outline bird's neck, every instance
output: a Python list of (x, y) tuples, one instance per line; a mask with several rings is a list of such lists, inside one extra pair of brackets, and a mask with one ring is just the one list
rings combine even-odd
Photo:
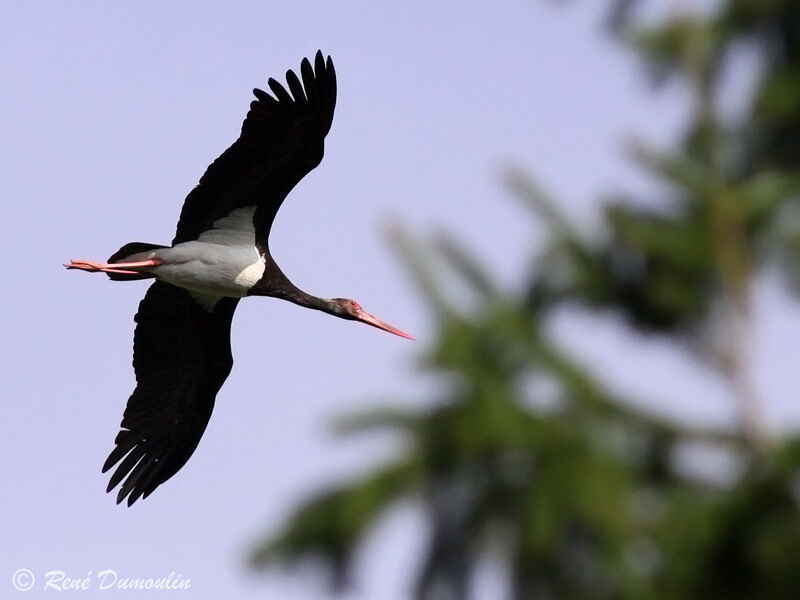
[(304, 307), (325, 312), (331, 314), (338, 315), (336, 303), (328, 299), (317, 297), (307, 293), (293, 285), (291, 286), (294, 289), (283, 289), (276, 292), (274, 296), (291, 302)]
[(331, 300), (314, 296), (305, 292), (292, 283), (277, 266), (268, 254), (264, 258), (268, 266), (264, 276), (249, 290), (248, 295), (265, 296), (280, 298), (304, 307), (325, 312), (331, 314), (338, 315), (336, 303)]

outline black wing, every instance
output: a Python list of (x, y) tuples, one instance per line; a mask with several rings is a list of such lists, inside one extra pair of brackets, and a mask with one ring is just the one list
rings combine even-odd
[(272, 222), (284, 198), (303, 177), (320, 163), (324, 150), (324, 139), (331, 126), (336, 99), (336, 76), (331, 58), (324, 59), (318, 50), (313, 67), (307, 58), (301, 62), (302, 83), (295, 73), (289, 69), (286, 77), (290, 93), (274, 79), (269, 79), (268, 84), (275, 97), (257, 89), (253, 90), (257, 99), (251, 103), (238, 140), (210, 165), (198, 184), (187, 197), (182, 210), (173, 244), (195, 239), (218, 219), (241, 207), (258, 206), (254, 219), (258, 246), (265, 249)]
[(133, 362), (138, 385), (128, 401), (115, 446), (102, 468), (104, 473), (121, 460), (108, 485), (108, 492), (125, 479), (117, 497), (118, 504), (127, 496), (129, 506), (140, 497), (146, 497), (181, 468), (194, 452), (207, 425), (214, 405), (216, 395), (230, 372), (233, 362), (230, 345), (230, 331), (232, 318), (238, 298), (222, 298), (216, 303), (213, 312), (208, 312), (183, 289), (163, 282), (155, 282), (139, 305), (136, 321)]

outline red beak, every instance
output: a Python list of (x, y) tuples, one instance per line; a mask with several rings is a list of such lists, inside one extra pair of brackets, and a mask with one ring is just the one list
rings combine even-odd
[(388, 332), (411, 340), (415, 340), (415, 338), (408, 334), (392, 326), (361, 310), (358, 314), (358, 320), (365, 323)]

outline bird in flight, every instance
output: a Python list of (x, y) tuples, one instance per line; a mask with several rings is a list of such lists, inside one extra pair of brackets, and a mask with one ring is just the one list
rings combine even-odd
[(73, 259), (66, 268), (106, 273), (111, 280), (122, 281), (155, 278), (140, 304), (135, 319), (133, 363), (137, 384), (127, 403), (115, 445), (103, 467), (103, 473), (117, 465), (106, 491), (122, 484), (117, 496), (118, 505), (127, 497), (127, 505), (148, 496), (186, 463), (196, 448), (211, 416), (216, 396), (233, 365), (230, 341), (231, 320), (239, 299), (248, 296), (272, 296), (345, 319), (359, 321), (400, 336), (414, 338), (365, 312), (356, 301), (342, 298), (325, 299), (313, 296), (296, 287), (283, 273), (270, 255), (268, 239), (274, 218), (285, 197), (301, 179), (322, 161), (325, 137), (331, 126), (336, 99), (336, 77), (332, 60), (317, 52), (313, 66), (307, 58), (301, 62), (300, 78), (290, 69), (286, 74), (288, 89), (272, 78), (267, 81), (273, 96), (257, 88), (237, 141), (209, 166), (197, 185), (186, 197), (171, 246), (134, 242), (126, 244), (104, 263)]

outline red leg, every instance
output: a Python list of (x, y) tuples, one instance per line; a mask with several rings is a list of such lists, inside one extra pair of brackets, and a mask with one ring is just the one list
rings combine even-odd
[(133, 262), (107, 263), (100, 263), (91, 261), (79, 260), (73, 260), (68, 264), (63, 265), (68, 269), (74, 269), (83, 270), (89, 272), (99, 272), (129, 274), (137, 274), (148, 267), (154, 267), (163, 264), (163, 260), (156, 258), (142, 261)]

